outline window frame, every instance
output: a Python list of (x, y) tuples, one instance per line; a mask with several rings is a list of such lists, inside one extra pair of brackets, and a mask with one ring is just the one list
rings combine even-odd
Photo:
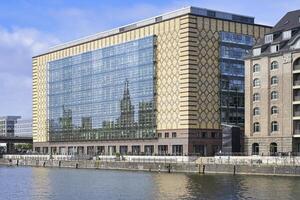
[[(278, 97), (279, 95), (277, 91), (272, 91), (271, 94), (271, 100), (278, 100)], [(274, 96), (276, 93), (276, 98), (273, 98), (273, 94)]]
[(272, 61), (270, 66), (270, 70), (277, 70), (279, 67), (279, 63), (276, 61)]
[[(253, 78), (253, 87), (260, 87), (261, 83), (260, 85), (260, 79), (259, 78), (255, 78), (254, 80)], [(257, 84), (258, 84), (258, 85), (257, 86)]]
[(253, 102), (259, 102), (260, 100), (260, 93), (254, 93), (253, 96)]
[[(276, 76), (272, 76), (270, 81), (271, 85), (277, 85), (279, 81), (278, 82), (278, 77)], [(275, 82), (272, 81), (276, 80), (275, 81)]]
[(260, 65), (258, 64), (254, 64), (253, 67), (252, 71), (253, 69), (253, 73), (261, 72), (260, 71)]
[(279, 123), (276, 121), (272, 121), (271, 124), (271, 132), (275, 132), (279, 131)]
[(177, 138), (177, 133), (176, 132), (172, 132), (172, 138)]
[(253, 132), (255, 133), (260, 132), (260, 123), (258, 122), (254, 122), (253, 125)]
[[(279, 113), (279, 110), (277, 106), (272, 106), (271, 109), (271, 115), (274, 115)], [(276, 111), (276, 112), (273, 111), (277, 110)]]
[(254, 107), (253, 110), (253, 116), (257, 116), (260, 115), (260, 108), (258, 107)]

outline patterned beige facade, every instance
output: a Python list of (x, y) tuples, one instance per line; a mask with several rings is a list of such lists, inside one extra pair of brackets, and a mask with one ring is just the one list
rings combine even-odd
[[(47, 126), (47, 63), (51, 61), (113, 45), (153, 35), (157, 35), (156, 52), (156, 63), (157, 121), (157, 132), (178, 132), (177, 140), (158, 138), (158, 143), (177, 144), (183, 144), (185, 153), (192, 151), (192, 144), (197, 143), (201, 144), (220, 145), (221, 143), (220, 138), (214, 139), (197, 139), (196, 136), (201, 130), (208, 131), (220, 131), (220, 116), (219, 79), (220, 75), (219, 64), (219, 32), (224, 31), (250, 35), (258, 38), (264, 35), (270, 28), (259, 25), (235, 22), (226, 20), (188, 14), (184, 14), (169, 19), (143, 26), (119, 33), (110, 35), (71, 46), (69, 46), (40, 55), (33, 58), (33, 135), (35, 146), (43, 146), (43, 143), (48, 144), (49, 140)], [(189, 140), (194, 141), (190, 144)]]

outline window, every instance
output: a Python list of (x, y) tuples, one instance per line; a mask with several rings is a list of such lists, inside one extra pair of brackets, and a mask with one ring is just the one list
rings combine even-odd
[(300, 39), (298, 39), (296, 43), (295, 41), (295, 44), (290, 48), (292, 49), (296, 49), (300, 48)]
[(271, 64), (271, 70), (279, 69), (278, 68), (278, 62), (277, 61), (273, 61)]
[(276, 91), (272, 91), (271, 94), (271, 100), (275, 100), (278, 99), (278, 92)]
[(278, 45), (272, 45), (270, 51), (271, 49), (271, 53), (274, 53), (279, 51), (279, 47), (281, 47), (277, 44)]
[(172, 132), (172, 138), (176, 138), (177, 136), (176, 132)]
[(265, 43), (271, 43), (273, 40), (273, 34), (267, 34), (269, 35), (265, 35)]
[(259, 87), (260, 85), (260, 80), (257, 78), (253, 80), (253, 86), (255, 87)]
[(261, 48), (257, 48), (253, 49), (253, 56), (257, 56), (261, 54)]
[(276, 155), (277, 151), (277, 143), (274, 143), (274, 142), (270, 144), (270, 155)]
[(253, 128), (254, 132), (260, 132), (260, 126), (259, 122), (255, 122), (253, 125)]
[(279, 127), (279, 126), (277, 121), (273, 121), (271, 124), (271, 131), (273, 132), (278, 131)]
[(158, 138), (162, 138), (162, 133), (158, 133)]
[(287, 30), (289, 31), (284, 31), (282, 36), (284, 40), (286, 39), (290, 39), (291, 37), (291, 32), (292, 34), (291, 30)]
[(258, 93), (254, 93), (253, 96), (253, 101), (255, 102), (260, 101), (260, 94)]
[(216, 138), (216, 133), (215, 132), (211, 132), (211, 138)]
[(169, 138), (169, 133), (167, 131), (165, 134), (165, 138)]
[(259, 107), (255, 107), (253, 110), (253, 115), (255, 116), (256, 115), (260, 115), (260, 111)]
[(271, 85), (279, 84), (278, 83), (278, 77), (276, 76), (272, 76), (271, 79)]
[(253, 72), (259, 72), (260, 70), (260, 65), (259, 64), (255, 64), (253, 67)]
[(278, 107), (276, 106), (272, 106), (271, 109), (271, 114), (278, 114)]
[(257, 143), (253, 143), (252, 146), (252, 155), (258, 155), (259, 153), (259, 144)]

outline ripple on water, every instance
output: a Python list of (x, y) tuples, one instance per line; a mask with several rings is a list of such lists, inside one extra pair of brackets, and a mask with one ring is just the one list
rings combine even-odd
[(83, 199), (160, 199), (214, 199), (218, 200), (229, 199), (298, 199), (300, 195), (300, 177), (295, 177), (254, 176), (210, 175), (184, 174), (151, 173), (143, 172), (117, 171), (105, 170), (86, 170), (47, 168), (13, 167), (0, 167), (0, 177), (1, 199), (20, 200), (34, 200)]

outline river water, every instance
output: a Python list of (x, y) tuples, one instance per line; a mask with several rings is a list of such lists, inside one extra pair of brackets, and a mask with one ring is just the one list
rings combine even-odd
[(300, 177), (259, 176), (237, 175), (206, 175), (173, 173), (173, 174), (149, 172), (116, 171), (104, 170), (69, 169), (47, 168), (15, 167), (8, 167), (0, 166), (0, 199), (7, 200), (56, 200), (60, 199), (65, 200), (77, 200), (82, 199), (95, 200), (102, 199), (106, 200), (123, 199), (136, 199), (140, 200), (155, 199), (252, 199), (300, 199)]

